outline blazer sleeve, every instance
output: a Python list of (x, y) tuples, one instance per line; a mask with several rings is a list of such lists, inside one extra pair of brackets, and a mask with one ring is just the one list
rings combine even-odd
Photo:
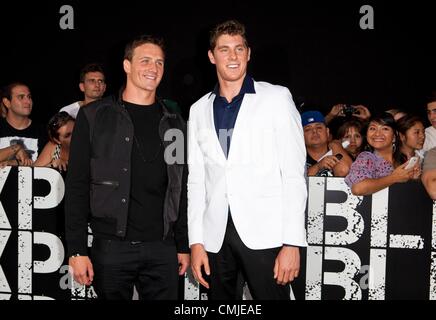
[(278, 100), (276, 104), (275, 117), (275, 140), (277, 144), (278, 158), (282, 178), (283, 194), (282, 233), (283, 244), (298, 246), (307, 246), (305, 224), (305, 213), (307, 197), (307, 189), (305, 175), (304, 176), (306, 157), (306, 151), (302, 126), (301, 123), (301, 118), (294, 104), (291, 94), (287, 88), (282, 88), (283, 92), (277, 96)]
[(188, 168), (189, 170), (187, 188), (188, 186), (188, 232), (189, 246), (199, 243), (199, 244), (203, 244), (203, 216), (205, 209), (205, 165), (202, 153), (198, 141), (198, 129), (196, 125), (195, 109), (194, 105), (191, 109), (188, 124)]

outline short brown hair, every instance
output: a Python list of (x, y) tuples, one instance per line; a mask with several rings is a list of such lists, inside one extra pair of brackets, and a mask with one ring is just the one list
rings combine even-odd
[(229, 20), (219, 24), (212, 29), (210, 33), (209, 43), (210, 49), (213, 51), (216, 46), (217, 40), (221, 35), (229, 35), (233, 36), (235, 35), (239, 35), (243, 38), (245, 46), (248, 48), (248, 44), (245, 27), (243, 24), (236, 20)]
[(97, 63), (89, 63), (82, 68), (80, 72), (80, 83), (84, 83), (86, 75), (87, 74), (93, 72), (98, 72), (102, 74), (105, 76), (104, 70), (101, 64)]
[(1, 93), (1, 99), (2, 101), (4, 97), (5, 98), (10, 101), (12, 98), (12, 92), (15, 87), (22, 86), (29, 88), (27, 85), (22, 82), (17, 81), (17, 82), (10, 83), (10, 84), (2, 88)]
[(431, 103), (436, 102), (436, 90), (433, 91), (427, 96), (426, 101), (427, 104)]
[(127, 59), (128, 61), (132, 61), (134, 50), (141, 45), (149, 43), (152, 44), (159, 46), (165, 55), (165, 47), (163, 38), (157, 36), (151, 35), (141, 35), (133, 39), (126, 45), (124, 55), (124, 59)]

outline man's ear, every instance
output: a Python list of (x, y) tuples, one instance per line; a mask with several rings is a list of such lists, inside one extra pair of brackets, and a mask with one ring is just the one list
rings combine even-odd
[(85, 92), (84, 83), (82, 82), (79, 83), (79, 87), (81, 91), (81, 92)]
[(123, 67), (126, 74), (129, 74), (131, 70), (131, 63), (128, 59), (124, 59), (123, 62)]
[(251, 55), (251, 50), (248, 46), (248, 57), (247, 61), (250, 61)]
[(3, 103), (6, 108), (9, 109), (11, 104), (9, 100), (9, 98), (8, 100), (5, 96), (2, 100)]
[(210, 50), (208, 50), (208, 55), (209, 59), (212, 64), (216, 64), (216, 62), (212, 51)]

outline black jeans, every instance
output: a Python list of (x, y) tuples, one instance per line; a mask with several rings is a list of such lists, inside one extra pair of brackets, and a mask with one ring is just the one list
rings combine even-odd
[(252, 250), (245, 246), (238, 234), (233, 223), (230, 213), (229, 214), (228, 221), (223, 245), (218, 253), (207, 252), (210, 266), (210, 296), (211, 300), (237, 300), (242, 299), (241, 291), (241, 273), (247, 284), (253, 299), (260, 300), (290, 300), (290, 285), (279, 285), (274, 278), (273, 270), (276, 258), (281, 248), (282, 247), (259, 250)]
[(131, 300), (133, 295), (133, 288), (135, 285), (140, 300), (173, 300), (177, 299), (178, 291), (178, 264), (177, 253), (175, 245), (164, 243), (163, 241), (147, 242), (138, 242), (98, 239), (94, 238), (91, 250), (91, 260), (94, 270), (94, 278), (93, 285), (99, 299), (116, 300)]

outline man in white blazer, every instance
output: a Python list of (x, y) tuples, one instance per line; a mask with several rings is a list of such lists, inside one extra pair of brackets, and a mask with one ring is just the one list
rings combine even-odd
[(234, 20), (221, 23), (211, 31), (209, 57), (211, 63), (216, 65), (218, 83), (213, 92), (207, 94), (191, 106), (188, 130), (188, 162), (189, 166), (188, 187), (188, 232), (191, 251), (193, 274), (200, 283), (210, 289), (210, 299), (240, 299), (238, 277), (241, 272), (254, 299), (290, 299), (289, 282), (298, 276), (300, 265), (299, 247), (307, 246), (304, 223), (307, 193), (304, 173), (306, 153), (300, 117), (288, 89), (263, 82), (255, 82), (247, 73), (247, 66), (250, 59), (250, 51), (245, 34), (245, 26)]

